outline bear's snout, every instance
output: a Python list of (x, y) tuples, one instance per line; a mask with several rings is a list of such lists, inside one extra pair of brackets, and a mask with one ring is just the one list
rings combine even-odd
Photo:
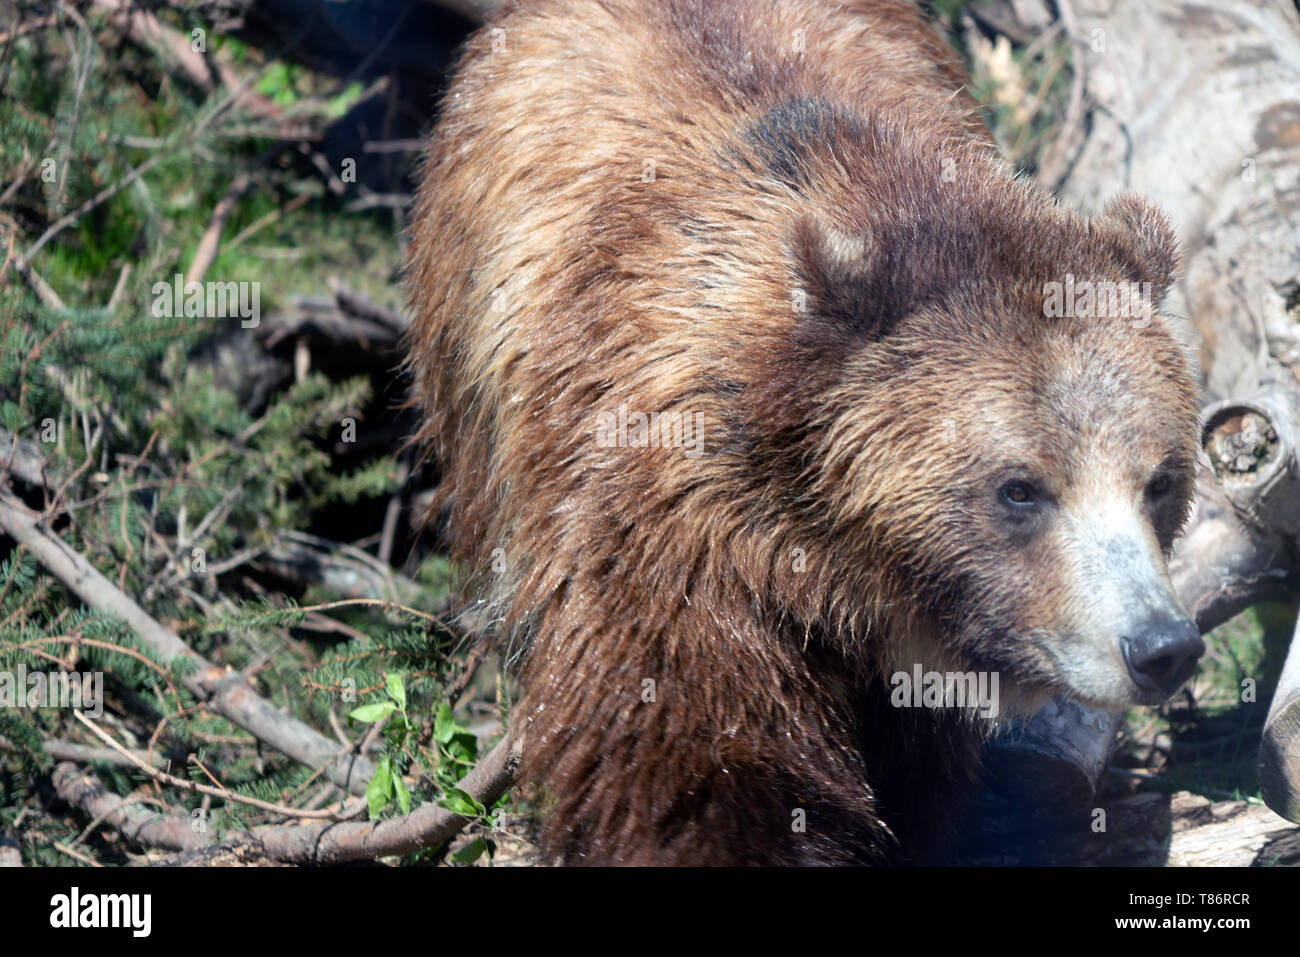
[(1159, 693), (1161, 699), (1167, 698), (1179, 689), (1191, 676), (1206, 647), (1194, 622), (1185, 617), (1146, 622), (1131, 635), (1121, 638), (1121, 646), (1125, 663), (1132, 681), (1144, 691)]

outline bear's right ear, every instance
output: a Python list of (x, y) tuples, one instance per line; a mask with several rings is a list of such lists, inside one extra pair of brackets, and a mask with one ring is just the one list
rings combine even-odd
[(803, 323), (805, 332), (823, 332), (816, 338), (842, 341), (846, 339), (877, 338), (885, 334), (897, 319), (900, 306), (889, 293), (891, 284), (887, 272), (890, 266), (869, 234), (852, 235), (812, 214), (797, 219), (792, 232), (792, 252), (803, 295)]
[(1179, 243), (1169, 222), (1162, 212), (1137, 193), (1124, 193), (1111, 200), (1103, 209), (1102, 220), (1113, 230), (1123, 257), (1129, 261), (1130, 279), (1151, 284), (1153, 305), (1158, 305), (1163, 299), (1174, 279), (1180, 264), (1181, 254)]

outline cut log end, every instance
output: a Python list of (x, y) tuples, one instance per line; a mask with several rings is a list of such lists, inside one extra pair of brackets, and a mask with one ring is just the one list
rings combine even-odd
[(1295, 823), (1300, 823), (1300, 694), (1278, 708), (1265, 728), (1259, 758), (1259, 775), (1262, 795), (1267, 805), (1279, 815)]

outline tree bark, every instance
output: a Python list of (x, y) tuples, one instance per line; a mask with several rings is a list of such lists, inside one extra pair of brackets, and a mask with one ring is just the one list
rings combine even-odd
[(1294, 392), (1298, 382), (1292, 368), (1300, 354), (1300, 333), (1295, 326), (1300, 259), (1300, 17), (1293, 4), (1225, 0), (1212, 6), (1175, 0), (1116, 3), (1111, 0), (1078, 0), (1074, 5), (1076, 62), (1083, 67), (1088, 100), (1093, 104), (1061, 198), (1084, 211), (1095, 211), (1118, 190), (1135, 190), (1146, 194), (1168, 214), (1186, 249), (1184, 277), (1170, 295), (1169, 309), (1191, 319), (1184, 332), (1199, 354), (1207, 401), (1246, 395), (1273, 384)]

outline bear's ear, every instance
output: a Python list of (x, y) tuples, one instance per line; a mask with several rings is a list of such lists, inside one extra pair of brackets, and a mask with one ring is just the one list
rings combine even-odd
[(1127, 193), (1113, 198), (1104, 209), (1101, 219), (1115, 232), (1123, 258), (1131, 262), (1131, 279), (1152, 284), (1153, 304), (1159, 304), (1172, 284), (1180, 264), (1181, 256), (1179, 243), (1165, 215), (1139, 194)]
[(890, 265), (870, 234), (850, 234), (812, 213), (797, 219), (792, 232), (792, 253), (803, 296), (802, 323), (805, 332), (820, 331), (829, 340), (876, 338), (885, 334), (897, 319), (900, 306), (890, 294), (891, 283), (887, 274)]

